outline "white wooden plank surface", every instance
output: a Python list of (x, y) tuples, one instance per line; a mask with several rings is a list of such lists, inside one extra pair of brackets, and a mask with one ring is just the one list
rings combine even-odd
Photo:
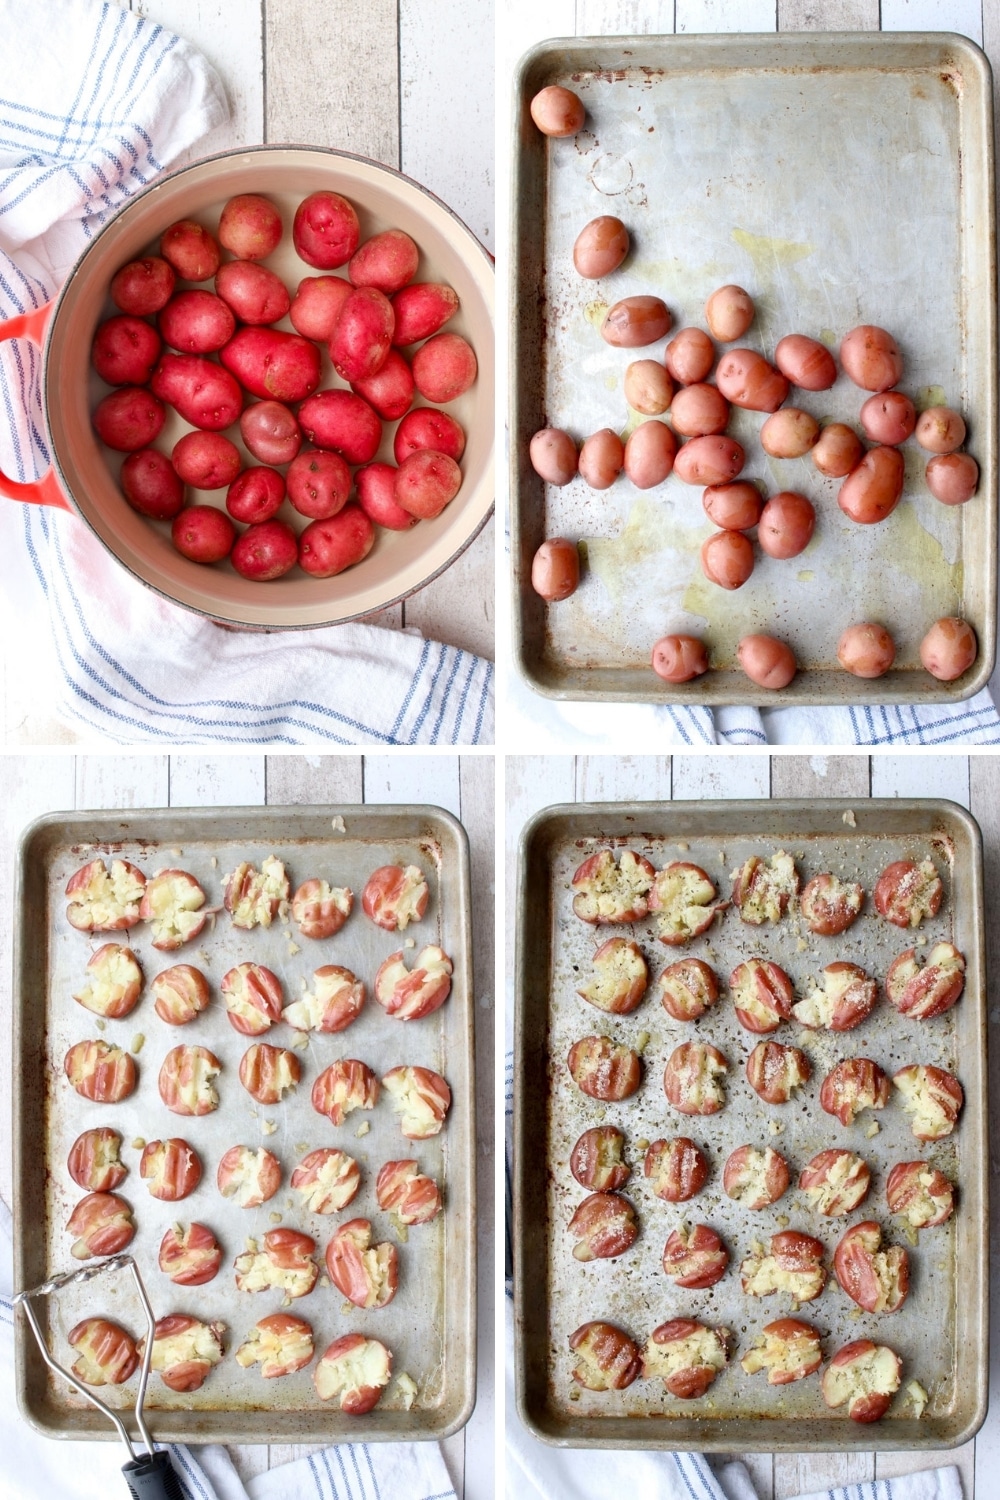
[[(966, 35), (982, 45), (984, 0), (881, 0), (881, 29), (888, 31), (954, 31)], [(985, 0), (987, 7), (993, 1)]]
[(676, 32), (695, 34), (729, 32), (770, 32), (776, 29), (776, 0), (676, 0)]
[(222, 755), (213, 756), (171, 756), (169, 799), (172, 806), (262, 805), (265, 800), (265, 757), (249, 755)]
[(80, 755), (75, 758), (75, 798), (77, 807), (153, 807), (165, 805), (169, 797), (169, 761), (167, 756), (137, 754), (132, 756), (116, 755)]
[(577, 0), (575, 32), (579, 35), (651, 35), (672, 33), (674, 29), (674, 0)]
[(873, 757), (871, 778), (872, 796), (909, 797), (935, 797), (949, 799), (969, 807), (969, 780), (968, 757), (961, 755), (943, 755), (931, 757), (908, 754), (886, 754)]
[(397, 755), (365, 756), (364, 763), (364, 802), (426, 803), (443, 807), (456, 816), (460, 814), (460, 785), (458, 759), (452, 756), (418, 755)]
[(879, 0), (778, 0), (778, 25), (780, 30), (879, 30)]
[(578, 756), (576, 763), (576, 799), (582, 801), (666, 800), (671, 796), (671, 757), (633, 756)]
[(768, 756), (752, 753), (740, 755), (676, 755), (673, 760), (673, 796), (677, 799), (768, 797), (770, 789), (770, 761)]

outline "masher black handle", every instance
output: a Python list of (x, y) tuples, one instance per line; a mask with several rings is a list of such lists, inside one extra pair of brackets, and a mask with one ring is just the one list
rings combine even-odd
[(126, 1463), (122, 1470), (128, 1484), (133, 1500), (185, 1500), (185, 1496), (176, 1472), (172, 1465), (167, 1451), (162, 1450), (152, 1454), (144, 1454)]

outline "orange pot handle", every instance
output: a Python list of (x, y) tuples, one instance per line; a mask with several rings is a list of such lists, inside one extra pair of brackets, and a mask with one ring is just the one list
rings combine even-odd
[[(0, 472), (0, 495), (24, 503), (42, 504), (69, 511), (71, 508), (50, 466), (41, 478), (25, 483), (15, 482)], [(51, 301), (40, 308), (14, 317), (0, 324), (0, 342), (26, 337), (40, 347), (55, 304)]]

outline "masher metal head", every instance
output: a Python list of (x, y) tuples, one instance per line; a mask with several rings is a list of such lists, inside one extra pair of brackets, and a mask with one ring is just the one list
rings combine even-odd
[[(129, 1459), (122, 1471), (135, 1500), (184, 1500), (184, 1493), (166, 1452), (156, 1450), (145, 1420), (143, 1410), (154, 1343), (156, 1320), (136, 1263), (132, 1255), (122, 1254), (51, 1278), (33, 1289), (16, 1293), (12, 1303), (23, 1310), (46, 1365), (61, 1377), (114, 1425), (129, 1454)], [(70, 1284), (87, 1282), (119, 1269), (129, 1271), (145, 1315), (147, 1329), (134, 1407), (135, 1418), (147, 1454), (138, 1455), (122, 1417), (53, 1357), (48, 1347), (32, 1303), (33, 1299), (55, 1295)]]

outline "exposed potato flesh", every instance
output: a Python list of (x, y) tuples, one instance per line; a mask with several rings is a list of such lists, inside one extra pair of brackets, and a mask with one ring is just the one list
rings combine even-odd
[(317, 940), (331, 938), (342, 927), (353, 907), (353, 892), (348, 887), (331, 887), (325, 879), (314, 878), (306, 881), (296, 891), (291, 904), (292, 917), (304, 937)]
[(116, 1103), (130, 1095), (136, 1087), (137, 1073), (133, 1058), (121, 1048), (101, 1040), (79, 1042), (70, 1048), (64, 1059), (64, 1072), (78, 1094), (95, 1103)]
[(168, 1024), (179, 1025), (186, 1024), (207, 1008), (210, 1002), (210, 992), (207, 980), (200, 971), (190, 965), (177, 965), (156, 975), (152, 983), (156, 1014)]
[(114, 1019), (122, 1018), (133, 1010), (140, 996), (142, 984), (142, 972), (135, 954), (128, 947), (117, 944), (105, 944), (92, 955), (87, 965), (87, 983), (72, 997), (82, 1006), (98, 1016)]
[(762, 1150), (750, 1145), (737, 1147), (727, 1160), (723, 1174), (723, 1185), (726, 1195), (752, 1212), (761, 1209), (777, 1201), (787, 1189), (789, 1182), (788, 1166), (783, 1157), (770, 1146)]
[(901, 1362), (898, 1355), (888, 1346), (874, 1344), (869, 1340), (859, 1340), (842, 1348), (834, 1356), (823, 1375), (822, 1387), (825, 1404), (835, 1409), (846, 1404), (850, 1418), (864, 1422), (878, 1420), (886, 1411), (901, 1382)]
[(615, 1258), (628, 1250), (637, 1238), (638, 1226), (635, 1210), (628, 1200), (615, 1193), (594, 1193), (585, 1198), (576, 1209), (568, 1223), (568, 1231), (576, 1242), (573, 1248), (574, 1258), (584, 1262), (599, 1259)]
[(718, 1234), (708, 1226), (683, 1224), (674, 1230), (667, 1239), (662, 1258), (663, 1272), (676, 1286), (693, 1289), (703, 1289), (713, 1285), (725, 1274), (729, 1261), (729, 1253)]
[(146, 880), (140, 869), (126, 861), (113, 860), (109, 870), (102, 859), (95, 859), (71, 876), (66, 888), (68, 900), (67, 918), (72, 926), (82, 931), (108, 931), (125, 929), (135, 925), (140, 919), (140, 908)]
[(314, 1381), (318, 1395), (323, 1401), (338, 1397), (341, 1409), (350, 1415), (362, 1415), (374, 1407), (391, 1376), (392, 1357), (388, 1349), (377, 1340), (367, 1339), (358, 1334), (348, 1334), (336, 1340), (328, 1347), (314, 1371)]
[(372, 1226), (369, 1220), (360, 1218), (347, 1222), (339, 1228), (326, 1247), (325, 1262), (331, 1281), (350, 1302), (364, 1310), (385, 1307), (394, 1297), (398, 1283), (398, 1253), (395, 1245), (387, 1241), (372, 1243)]
[(356, 1059), (342, 1059), (326, 1067), (314, 1081), (311, 1097), (312, 1106), (316, 1112), (327, 1117), (331, 1123), (338, 1126), (356, 1109), (372, 1110), (375, 1106), (379, 1095), (379, 1080), (367, 1065)]
[(841, 933), (853, 924), (860, 912), (864, 899), (864, 892), (861, 884), (842, 881), (834, 874), (828, 872), (815, 877), (803, 889), (800, 900), (800, 909), (809, 929), (818, 935), (831, 936)]
[(362, 895), (362, 907), (367, 916), (386, 931), (404, 931), (411, 924), (422, 920), (428, 903), (430, 887), (422, 871), (418, 866), (389, 865), (376, 870), (368, 879)]
[(232, 968), (223, 976), (220, 987), (230, 1024), (243, 1035), (260, 1036), (282, 1017), (283, 992), (280, 980), (270, 969), (251, 962), (244, 962)]
[(733, 970), (729, 981), (737, 1018), (741, 1025), (752, 1032), (767, 1033), (774, 1031), (790, 1016), (794, 994), (791, 981), (785, 971), (772, 962), (754, 958), (741, 963)]
[(619, 937), (613, 937), (600, 946), (593, 955), (594, 974), (590, 981), (577, 989), (577, 994), (603, 1012), (618, 1014), (630, 1012), (640, 1003), (648, 982), (647, 964), (641, 950), (635, 942)]
[(440, 1189), (434, 1180), (419, 1171), (418, 1163), (412, 1159), (385, 1162), (379, 1171), (376, 1183), (376, 1196), (381, 1211), (396, 1215), (401, 1223), (408, 1226), (431, 1222), (441, 1211), (442, 1206)]
[(769, 1384), (778, 1385), (791, 1383), (815, 1373), (822, 1363), (822, 1346), (820, 1336), (816, 1329), (802, 1320), (788, 1318), (775, 1321), (765, 1326), (755, 1342), (755, 1346), (740, 1360), (745, 1373), (752, 1374), (766, 1369)]
[(669, 1015), (680, 1021), (697, 1020), (718, 999), (719, 993), (718, 979), (713, 970), (702, 960), (688, 957), (680, 960), (666, 967), (659, 976), (658, 984), (661, 992), (661, 1003)]
[(797, 1302), (811, 1301), (820, 1295), (826, 1283), (827, 1272), (822, 1262), (824, 1248), (820, 1242), (797, 1231), (784, 1231), (772, 1237), (769, 1255), (754, 1251), (740, 1264), (741, 1280), (744, 1292), (749, 1296), (763, 1297), (783, 1291)]
[(648, 895), (656, 873), (650, 861), (626, 849), (617, 862), (611, 849), (602, 849), (587, 859), (574, 874), (572, 883), (576, 891), (573, 902), (573, 910), (580, 919), (594, 925), (624, 923), (641, 920), (647, 915), (649, 908)]
[(284, 1095), (296, 1087), (301, 1077), (301, 1065), (298, 1058), (289, 1050), (258, 1042), (253, 1044), (244, 1055), (240, 1062), (239, 1075), (241, 1083), (250, 1095), (260, 1103), (270, 1105), (280, 1102)]
[(880, 1226), (875, 1221), (865, 1221), (855, 1225), (843, 1236), (834, 1253), (834, 1271), (840, 1287), (861, 1308), (870, 1313), (892, 1313), (898, 1311), (906, 1299), (909, 1288), (909, 1259), (906, 1250), (896, 1245), (881, 1249), (882, 1235)]
[(662, 1378), (669, 1392), (680, 1399), (695, 1399), (702, 1396), (728, 1362), (727, 1345), (729, 1337), (729, 1329), (709, 1327), (691, 1320), (675, 1320), (656, 1329), (643, 1348), (643, 1377), (648, 1378)]
[(731, 875), (734, 883), (732, 900), (744, 922), (754, 925), (780, 921), (799, 891), (799, 880), (793, 857), (780, 850), (767, 860), (753, 855)]
[(964, 1100), (964, 1095), (960, 1084), (950, 1073), (933, 1065), (916, 1064), (906, 1067), (895, 1074), (892, 1081), (901, 1094), (904, 1109), (911, 1115), (911, 1131), (918, 1140), (929, 1141), (945, 1137), (953, 1131)]
[(357, 1194), (360, 1184), (360, 1171), (356, 1162), (347, 1154), (334, 1148), (321, 1148), (306, 1155), (292, 1173), (291, 1188), (298, 1193), (302, 1207), (313, 1213), (326, 1214), (337, 1212), (348, 1205)]
[(577, 1087), (588, 1096), (605, 1101), (619, 1101), (631, 1096), (638, 1088), (642, 1077), (640, 1060), (633, 1050), (605, 1036), (591, 1036), (580, 1039), (572, 1046), (567, 1057), (567, 1066)]
[(945, 1222), (954, 1212), (954, 1186), (942, 1172), (921, 1161), (894, 1164), (886, 1183), (886, 1198), (891, 1213), (901, 1216), (913, 1229), (931, 1228)]
[(281, 1175), (280, 1165), (272, 1153), (263, 1148), (254, 1149), (241, 1145), (229, 1148), (220, 1161), (217, 1173), (218, 1188), (224, 1197), (234, 1199), (240, 1208), (252, 1208), (258, 1206), (272, 1198), (280, 1185)]
[(240, 863), (224, 880), (224, 905), (231, 915), (234, 926), (248, 931), (258, 926), (269, 927), (282, 903), (289, 900), (289, 882), (282, 862), (271, 854), (262, 861), (260, 871), (247, 862)]
[(402, 951), (395, 953), (384, 961), (377, 972), (374, 987), (375, 998), (389, 1016), (402, 1021), (421, 1019), (437, 1010), (447, 998), (451, 989), (452, 961), (438, 945), (429, 945), (419, 951), (410, 970), (407, 966)]
[(328, 965), (314, 971), (312, 988), (282, 1011), (282, 1019), (297, 1030), (336, 1033), (342, 1031), (355, 1020), (362, 1010), (365, 999), (365, 987), (348, 968), (338, 965)]
[(708, 929), (718, 912), (729, 903), (717, 900), (716, 888), (704, 870), (692, 864), (674, 861), (658, 872), (649, 894), (649, 909), (656, 913), (657, 936), (668, 947), (684, 944)]
[(810, 1028), (842, 1031), (853, 1029), (871, 1012), (877, 1000), (878, 989), (876, 981), (857, 965), (838, 961), (826, 967), (822, 973), (820, 986), (814, 989), (792, 1007), (792, 1013), (800, 1023)]
[(668, 1202), (687, 1201), (699, 1192), (707, 1179), (708, 1169), (704, 1155), (693, 1141), (685, 1137), (678, 1137), (671, 1140), (660, 1140), (652, 1142), (647, 1150), (644, 1162), (644, 1171), (656, 1196)]
[(128, 1332), (117, 1324), (105, 1318), (92, 1317), (82, 1321), (70, 1331), (67, 1341), (78, 1355), (71, 1368), (74, 1375), (84, 1383), (95, 1386), (120, 1384), (129, 1379), (139, 1365), (139, 1358), (134, 1340)]
[(221, 1266), (222, 1250), (212, 1231), (202, 1224), (194, 1223), (187, 1226), (177, 1223), (167, 1230), (159, 1247), (158, 1262), (160, 1270), (178, 1285), (191, 1286), (202, 1285), (213, 1279)]
[(237, 1362), (243, 1369), (259, 1364), (261, 1376), (266, 1379), (283, 1377), (305, 1367), (311, 1361), (314, 1351), (312, 1327), (302, 1319), (281, 1312), (262, 1319), (249, 1331), (246, 1339), (234, 1354)]
[(726, 1095), (722, 1081), (728, 1069), (728, 1064), (724, 1056), (710, 1043), (682, 1043), (671, 1055), (666, 1064), (664, 1075), (664, 1091), (670, 1103), (682, 1113), (706, 1115), (717, 1112), (724, 1106)]
[(867, 1058), (852, 1058), (839, 1061), (824, 1080), (820, 1092), (820, 1105), (824, 1111), (837, 1117), (843, 1125), (850, 1127), (858, 1113), (866, 1109), (883, 1109), (888, 1102), (890, 1094), (889, 1080), (878, 1064)]
[(931, 859), (925, 859), (918, 863), (911, 861), (898, 861), (888, 866), (879, 878), (874, 891), (874, 904), (881, 915), (898, 926), (916, 928), (926, 919), (937, 915), (943, 896), (943, 884)]
[(316, 1247), (313, 1238), (290, 1229), (275, 1229), (263, 1235), (263, 1249), (248, 1250), (237, 1257), (235, 1263), (235, 1281), (240, 1292), (255, 1293), (275, 1288), (280, 1289), (289, 1298), (296, 1299), (309, 1294), (315, 1285), (318, 1275), (318, 1267), (313, 1258)]
[(221, 1065), (213, 1053), (204, 1047), (183, 1045), (174, 1048), (168, 1053), (161, 1067), (158, 1082), (160, 1096), (167, 1108), (175, 1113), (188, 1116), (200, 1116), (214, 1111), (219, 1105), (219, 1096), (213, 1081), (221, 1071)]
[[(187, 1315), (177, 1314), (160, 1320), (156, 1323), (150, 1369), (159, 1374), (165, 1385), (176, 1391), (189, 1392), (199, 1388), (212, 1367), (220, 1362), (223, 1352), (224, 1323), (219, 1322), (205, 1323)], [(145, 1339), (141, 1339), (137, 1347), (141, 1358), (145, 1347)]]
[(88, 1192), (109, 1192), (119, 1185), (127, 1175), (127, 1169), (120, 1159), (121, 1135), (110, 1127), (99, 1127), (83, 1132), (75, 1141), (68, 1156), (67, 1167), (74, 1182)]
[(747, 1079), (754, 1091), (768, 1103), (777, 1104), (787, 1103), (795, 1089), (809, 1081), (813, 1070), (808, 1058), (800, 1049), (772, 1041), (758, 1043), (748, 1058), (746, 1070)]
[(965, 957), (952, 943), (942, 942), (934, 945), (922, 964), (914, 949), (907, 950), (893, 961), (886, 978), (886, 989), (889, 1000), (901, 1013), (917, 1020), (927, 1020), (943, 1013), (956, 1004), (962, 993), (965, 981)]
[(172, 869), (159, 872), (147, 881), (140, 909), (141, 920), (150, 922), (153, 946), (164, 951), (174, 950), (197, 937), (204, 927), (207, 915), (203, 910), (206, 899), (205, 892), (195, 878), (186, 872)]
[(590, 1128), (578, 1138), (570, 1157), (570, 1168), (573, 1175), (582, 1186), (595, 1191), (613, 1191), (624, 1185), (630, 1175), (631, 1169), (623, 1160), (624, 1135), (614, 1125)]
[(850, 1213), (864, 1201), (870, 1189), (871, 1177), (870, 1169), (862, 1158), (844, 1149), (830, 1149), (815, 1156), (801, 1171), (798, 1187), (816, 1211), (829, 1217)]
[(450, 1087), (440, 1075), (427, 1068), (403, 1065), (392, 1069), (382, 1079), (382, 1083), (400, 1120), (401, 1133), (408, 1139), (425, 1139), (440, 1133), (451, 1104)]
[(575, 1381), (586, 1389), (600, 1391), (624, 1389), (634, 1381), (642, 1371), (642, 1360), (638, 1347), (630, 1337), (612, 1324), (600, 1320), (581, 1325), (569, 1336), (569, 1346), (577, 1358), (572, 1374)]

